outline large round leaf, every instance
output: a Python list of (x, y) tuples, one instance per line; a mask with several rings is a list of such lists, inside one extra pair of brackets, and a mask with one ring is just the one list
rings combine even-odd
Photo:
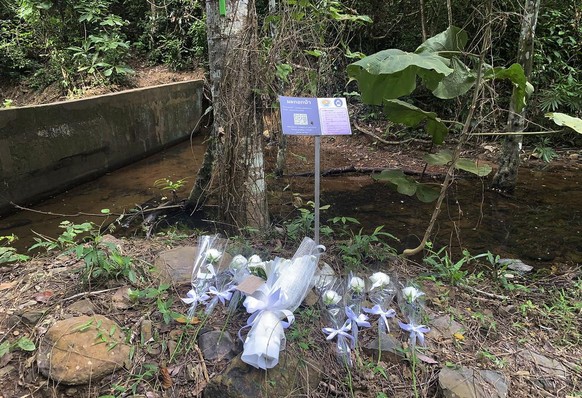
[(402, 194), (409, 196), (413, 196), (416, 192), (417, 186), (417, 182), (413, 179), (407, 176), (400, 170), (384, 170), (379, 174), (375, 174), (371, 177), (379, 181), (384, 181), (389, 182), (397, 186), (397, 191)]

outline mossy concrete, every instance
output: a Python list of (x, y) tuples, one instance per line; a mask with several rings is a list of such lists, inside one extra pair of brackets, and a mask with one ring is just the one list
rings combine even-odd
[(12, 202), (24, 205), (62, 191), (69, 187), (130, 163), (186, 138), (194, 131), (202, 115), (203, 81), (197, 80), (137, 89), (78, 100), (0, 110), (0, 214), (10, 211)]

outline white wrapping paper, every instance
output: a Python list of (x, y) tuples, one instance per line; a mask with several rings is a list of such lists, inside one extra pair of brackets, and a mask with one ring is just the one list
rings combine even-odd
[(279, 353), (285, 346), (285, 336), (284, 331), (294, 320), (293, 312), (301, 303), (311, 286), (321, 248), (309, 238), (305, 238), (292, 260), (276, 259), (266, 265), (267, 281), (256, 292), (246, 298), (243, 304), (250, 315), (246, 325), (251, 328), (245, 340), (243, 353), (241, 359), (246, 363), (259, 369), (268, 369), (277, 365), (279, 360)]

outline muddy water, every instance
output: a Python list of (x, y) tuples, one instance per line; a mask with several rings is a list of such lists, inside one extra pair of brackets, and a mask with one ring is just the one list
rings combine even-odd
[[(475, 178), (458, 180), (450, 191), (431, 239), (438, 245), (448, 245), (454, 248), (467, 248), (473, 255), (489, 250), (504, 257), (518, 258), (542, 265), (557, 262), (576, 264), (582, 263), (582, 181), (580, 170), (546, 171), (522, 168), (519, 178), (519, 184), (513, 199), (505, 198), (485, 190), (486, 182)], [(152, 187), (157, 179), (167, 178), (173, 181), (184, 178), (189, 182), (179, 194), (181, 198), (187, 194), (203, 156), (202, 138), (197, 138), (193, 146), (186, 142), (127, 167), (75, 188), (34, 207), (39, 211), (67, 214), (79, 212), (99, 213), (101, 209), (108, 208), (113, 212), (121, 212), (160, 194), (160, 190)], [(321, 205), (329, 204), (331, 208), (322, 214), (322, 221), (337, 216), (347, 216), (357, 218), (367, 232), (379, 225), (385, 225), (384, 230), (405, 241), (401, 245), (413, 246), (422, 235), (429, 221), (433, 206), (399, 194), (384, 184), (375, 182), (368, 176), (357, 174), (322, 178)], [(0, 219), (0, 235), (14, 233), (20, 237), (19, 249), (26, 247), (33, 243), (31, 230), (54, 237), (59, 234), (58, 223), (65, 218), (79, 223), (86, 220), (102, 222), (102, 218), (85, 216), (75, 217), (49, 216), (25, 211)], [(292, 214), (291, 193), (300, 193), (305, 201), (313, 199), (313, 177), (296, 177), (283, 179), (271, 184), (272, 192), (280, 190), (288, 184), (285, 195), (275, 194), (270, 200), (273, 218), (277, 221)]]
[(0, 235), (15, 234), (20, 238), (15, 245), (21, 252), (34, 243), (32, 230), (38, 233), (52, 237), (58, 236), (62, 231), (57, 225), (64, 219), (77, 223), (92, 221), (98, 224), (108, 221), (113, 221), (113, 216), (108, 220), (98, 216), (94, 217), (83, 215), (75, 217), (69, 216), (78, 212), (101, 214), (101, 209), (109, 209), (113, 213), (121, 213), (164, 193), (159, 189), (154, 187), (154, 182), (165, 177), (172, 181), (187, 179), (186, 186), (177, 192), (181, 198), (188, 194), (189, 183), (193, 183), (204, 152), (203, 137), (194, 137), (191, 145), (189, 140), (126, 167), (119, 169), (90, 182), (81, 185), (32, 207), (34, 210), (68, 215), (49, 215), (24, 211), (4, 217), (0, 216)]
[[(582, 264), (582, 178), (579, 170), (549, 172), (524, 168), (520, 171), (519, 185), (512, 200), (485, 190), (487, 182), (476, 178), (458, 180), (452, 187), (443, 205), (443, 209), (430, 239), (438, 246), (447, 245), (460, 252), (464, 247), (474, 254), (490, 251), (503, 257), (518, 258), (541, 265), (557, 262), (573, 264)], [(336, 216), (348, 216), (356, 218), (369, 234), (376, 226), (385, 225), (384, 230), (391, 233), (404, 242), (394, 242), (394, 248), (415, 247), (420, 240), (429, 222), (434, 204), (424, 204), (415, 199), (397, 193), (385, 184), (373, 182), (369, 176), (343, 176), (323, 178), (321, 201), (323, 205), (329, 204), (331, 208), (322, 214), (322, 219), (330, 219)], [(306, 182), (302, 189), (308, 193), (313, 186)]]

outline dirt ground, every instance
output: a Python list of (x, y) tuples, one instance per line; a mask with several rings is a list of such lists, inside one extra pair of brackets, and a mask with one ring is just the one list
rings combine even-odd
[[(425, 359), (412, 368), (408, 360), (391, 361), (377, 358), (368, 352), (360, 351), (354, 357), (354, 367), (348, 371), (333, 359), (333, 346), (320, 331), (324, 325), (307, 306), (297, 310), (297, 323), (289, 331), (288, 355), (298, 356), (318, 369), (322, 378), (308, 397), (353, 397), (372, 398), (413, 396), (412, 387), (414, 382), (419, 397), (441, 397), (437, 374), (441, 367), (465, 366), (498, 371), (509, 379), (509, 397), (576, 397), (582, 395), (582, 336), (581, 276), (579, 268), (561, 267), (511, 284), (525, 287), (510, 290), (500, 285), (495, 269), (485, 267), (485, 276), (480, 276), (465, 285), (452, 285), (426, 277), (420, 282), (427, 295), (427, 312), (433, 317), (449, 315), (463, 324), (463, 333), (452, 336), (429, 335), (429, 348), (424, 351)], [(112, 305), (112, 299), (119, 288), (127, 287), (128, 281), (114, 280), (90, 288), (80, 279), (84, 264), (72, 255), (55, 251), (20, 264), (0, 266), (0, 342), (16, 342), (24, 336), (37, 346), (48, 327), (56, 321), (75, 315), (70, 305), (87, 299), (98, 313), (114, 319), (129, 333), (139, 329), (143, 318), (152, 320), (156, 335), (154, 345), (136, 344), (132, 363), (124, 370), (90, 385), (78, 386), (59, 385), (39, 375), (35, 353), (13, 348), (10, 353), (0, 356), (0, 398), (27, 397), (96, 397), (111, 394), (116, 397), (198, 397), (210, 378), (225, 370), (227, 361), (204, 361), (196, 350), (195, 338), (201, 329), (176, 320), (164, 321), (164, 310), (156, 299), (140, 299), (124, 310)], [(424, 165), (417, 155), (431, 145), (420, 139), (398, 144), (380, 142), (398, 139), (385, 134), (383, 124), (358, 121), (352, 137), (323, 137), (322, 142), (322, 171), (349, 168), (400, 168), (417, 173), (423, 171)], [(130, 257), (143, 279), (130, 287), (139, 291), (159, 287), (159, 282), (148, 273), (158, 254), (173, 247), (196, 244), (196, 236), (177, 232), (149, 239), (123, 239), (121, 243), (123, 254)], [(290, 138), (289, 160), (288, 174), (303, 172), (312, 165), (312, 139), (307, 137)], [(177, 74), (162, 67), (141, 69), (135, 79), (135, 88), (201, 77), (201, 72)], [(0, 97), (13, 99), (14, 105), (35, 104), (67, 99), (49, 88), (41, 93), (27, 92), (25, 88), (1, 88)], [(282, 237), (277, 235), (243, 243), (246, 249), (269, 256), (288, 256), (295, 250), (292, 243), (285, 243)], [(410, 260), (393, 258), (374, 265), (405, 280), (429, 273), (426, 265)], [(219, 308), (203, 328), (229, 330), (234, 336), (248, 316), (241, 310), (228, 320), (223, 308)], [(559, 364), (565, 375), (558, 375), (539, 368), (539, 363), (524, 361), (520, 352), (538, 352)], [(494, 142), (476, 142), (466, 150), (493, 165), (500, 146)], [(184, 314), (185, 308), (178, 298), (185, 296), (189, 286), (172, 286), (160, 298), (174, 311)], [(580, 169), (580, 150), (559, 150), (560, 158), (548, 167)], [(329, 249), (325, 259), (339, 274), (345, 272), (337, 242), (325, 242)], [(178, 335), (190, 336), (192, 345), (171, 357), (166, 343)], [(276, 149), (267, 124), (265, 134), (267, 156), (272, 159)], [(522, 155), (530, 167), (544, 167), (542, 162), (531, 157), (531, 149), (526, 149)], [(361, 332), (362, 345), (372, 341), (376, 328)], [(444, 168), (430, 167), (425, 172), (443, 174)], [(85, 95), (118, 90), (114, 87), (104, 90), (86, 91)], [(111, 387), (116, 384), (124, 388), (126, 393), (114, 393)], [(549, 307), (560, 301), (548, 301), (561, 296), (563, 308)], [(146, 365), (152, 365), (156, 371), (145, 376)], [(39, 318), (32, 322), (25, 314), (37, 314)], [(407, 340), (403, 333), (395, 332), (402, 342)]]
[(39, 91), (28, 87), (25, 82), (17, 83), (0, 79), (0, 101), (11, 100), (12, 102), (11, 106), (15, 106), (36, 105), (75, 99), (120, 91), (133, 88), (137, 88), (148, 87), (163, 84), (204, 78), (204, 70), (200, 69), (193, 71), (186, 71), (178, 72), (169, 70), (166, 66), (160, 65), (154, 66), (150, 66), (142, 62), (136, 62), (131, 65), (135, 72), (135, 74), (129, 77), (127, 84), (122, 87), (117, 85), (90, 87), (85, 87), (80, 90), (67, 91), (60, 87), (58, 83), (54, 83)]

